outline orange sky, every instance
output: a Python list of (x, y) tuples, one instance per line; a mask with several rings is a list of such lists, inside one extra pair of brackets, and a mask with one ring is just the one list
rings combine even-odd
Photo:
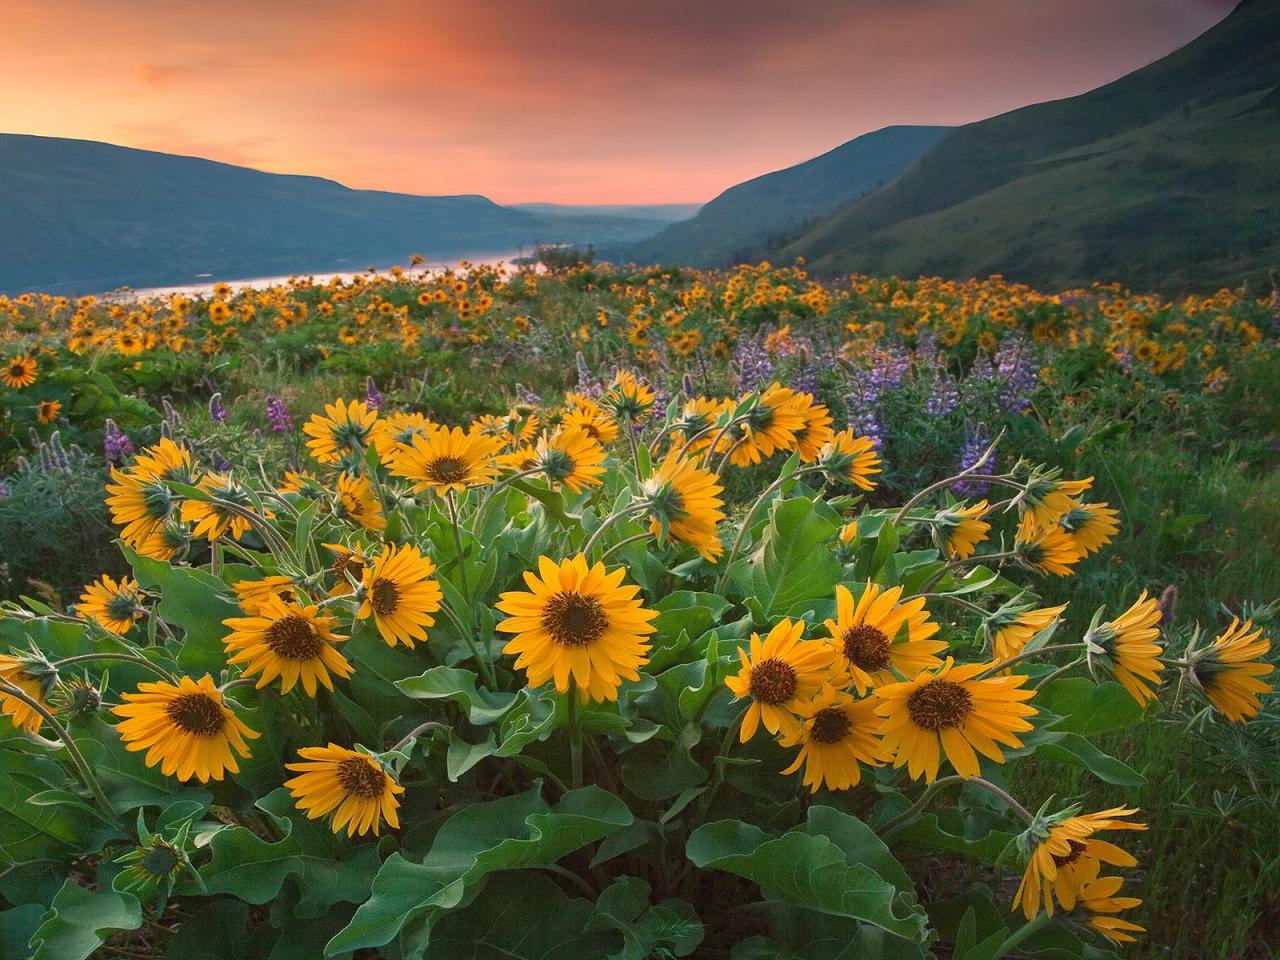
[(894, 123), (965, 123), (1031, 102), (1079, 93), (1172, 51), (1226, 15), (1230, 0), (689, 0), (365, 0), (359, 3), (317, 0), (0, 0), (0, 131), (98, 140), (237, 163), (271, 171), (325, 175), (351, 186), (427, 194), (482, 193), (499, 202), (631, 203), (703, 201), (741, 180), (809, 158), (863, 132)]

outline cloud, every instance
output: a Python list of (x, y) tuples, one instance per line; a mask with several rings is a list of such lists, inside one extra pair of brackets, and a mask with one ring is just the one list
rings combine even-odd
[(182, 66), (147, 64), (141, 64), (138, 69), (139, 76), (145, 84), (155, 87), (166, 87), (189, 78), (194, 75), (195, 71), (189, 67)]

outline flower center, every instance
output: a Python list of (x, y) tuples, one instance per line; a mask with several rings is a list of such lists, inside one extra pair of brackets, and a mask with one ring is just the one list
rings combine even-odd
[(1087, 848), (1086, 844), (1076, 840), (1068, 840), (1069, 852), (1064, 856), (1053, 855), (1053, 859), (1056, 865), (1060, 867), (1069, 865), (1077, 861)]
[(149, 848), (142, 860), (140, 865), (150, 876), (160, 878), (167, 877), (177, 866), (180, 861), (176, 850), (168, 844), (161, 843)]
[(842, 637), (844, 655), (852, 665), (868, 673), (873, 673), (886, 669), (890, 663), (890, 640), (882, 631), (873, 626), (863, 624), (850, 627)]
[(341, 787), (350, 795), (365, 799), (379, 798), (385, 789), (386, 779), (385, 773), (370, 762), (360, 757), (351, 757), (340, 762), (337, 768), (336, 777)]
[(362, 577), (364, 566), (363, 559), (354, 554), (345, 554), (337, 556), (332, 565), (332, 570), (340, 582), (346, 582), (346, 576), (348, 572), (357, 581)]
[(780, 658), (768, 658), (752, 667), (749, 685), (749, 691), (753, 699), (765, 704), (776, 705), (783, 703), (794, 696), (798, 683), (796, 671), (790, 664)]
[(223, 731), (225, 720), (220, 704), (206, 693), (187, 693), (174, 698), (167, 706), (167, 715), (171, 722), (188, 734), (200, 737), (211, 737)]
[(959, 726), (972, 709), (972, 696), (962, 685), (947, 680), (933, 679), (910, 695), (907, 702), (908, 712), (913, 722), (921, 728), (935, 732)]
[(137, 609), (137, 603), (133, 594), (121, 593), (111, 596), (105, 605), (105, 609), (109, 617), (114, 620), (125, 620), (132, 619)]
[(602, 637), (609, 623), (608, 615), (597, 598), (570, 591), (563, 591), (552, 596), (546, 603), (542, 617), (543, 628), (549, 633), (553, 641), (562, 646), (585, 647), (592, 645)]
[(381, 616), (387, 616), (395, 612), (398, 607), (400, 594), (396, 582), (383, 578), (376, 578), (372, 586), (371, 593), (371, 602), (374, 612)]
[(426, 466), (425, 475), (430, 481), (441, 484), (458, 483), (465, 481), (468, 475), (468, 470), (465, 461), (460, 458), (451, 456), (433, 458)]
[(295, 660), (310, 660), (318, 656), (324, 648), (325, 641), (317, 635), (310, 621), (299, 615), (291, 614), (274, 622), (266, 632), (266, 643), (276, 655), (284, 659)]
[(824, 744), (832, 744), (840, 742), (848, 736), (852, 727), (852, 723), (846, 712), (837, 707), (828, 707), (815, 714), (809, 735), (811, 740)]

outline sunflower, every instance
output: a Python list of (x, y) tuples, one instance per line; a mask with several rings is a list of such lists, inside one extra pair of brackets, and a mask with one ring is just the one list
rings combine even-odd
[(430, 491), (442, 496), (452, 491), (464, 494), (469, 486), (491, 483), (498, 471), (493, 458), (502, 447), (501, 439), (468, 432), (456, 427), (451, 430), (442, 428), (426, 436), (415, 436), (411, 444), (397, 447), (390, 459), (390, 469), (394, 475), (412, 480), (415, 492)]
[(1231, 625), (1215, 639), (1213, 644), (1191, 654), (1191, 675), (1216, 709), (1231, 721), (1243, 723), (1257, 715), (1261, 709), (1260, 696), (1271, 692), (1272, 686), (1258, 678), (1274, 671), (1273, 665), (1262, 660), (1270, 649), (1270, 641), (1248, 619), (1242, 624), (1234, 617)]
[(35, 358), (29, 355), (22, 355), (11, 358), (0, 371), (0, 378), (6, 386), (12, 389), (22, 389), (35, 383), (38, 378), (38, 370)]
[(240, 580), (233, 585), (238, 604), (244, 612), (250, 615), (258, 615), (266, 601), (277, 599), (286, 603), (294, 603), (297, 598), (292, 579), (282, 575), (271, 575), (259, 580)]
[(314, 474), (309, 471), (303, 470), (295, 471), (286, 469), (279, 484), (279, 490), (283, 493), (293, 493), (316, 499), (326, 496), (327, 491), (323, 482)]
[(874, 490), (875, 482), (869, 478), (880, 471), (881, 460), (872, 440), (865, 436), (855, 437), (852, 430), (846, 429), (834, 435), (819, 452), (817, 461), (833, 481), (852, 485), (864, 491)]
[(363, 835), (371, 831), (377, 836), (383, 819), (394, 829), (399, 828), (397, 795), (405, 792), (376, 758), (345, 748), (331, 742), (327, 747), (307, 747), (299, 750), (300, 762), (287, 764), (286, 768), (300, 774), (284, 783), (308, 819), (317, 819), (332, 813), (332, 830), (338, 834), (345, 825), (348, 836)]
[(195, 524), (193, 534), (213, 541), (230, 533), (233, 539), (238, 540), (251, 528), (251, 521), (244, 513), (252, 513), (252, 506), (246, 491), (227, 475), (210, 471), (202, 477), (197, 485), (213, 499), (207, 500), (188, 499), (183, 501), (180, 514), (182, 521)]
[(1029, 922), (1039, 913), (1042, 896), (1046, 913), (1053, 916), (1055, 899), (1066, 910), (1074, 909), (1084, 884), (1096, 876), (1096, 865), (1101, 862), (1123, 867), (1136, 866), (1136, 859), (1119, 847), (1094, 837), (1099, 832), (1111, 830), (1145, 830), (1147, 825), (1124, 820), (1139, 811), (1135, 808), (1117, 807), (1095, 813), (1075, 816), (1078, 808), (1072, 808), (1047, 818), (1039, 818), (1019, 837), (1018, 844), (1028, 864), (1012, 903), (1014, 911), (1020, 906)]
[(338, 510), (340, 515), (355, 522), (365, 529), (374, 532), (380, 532), (386, 528), (387, 522), (381, 501), (376, 494), (368, 477), (344, 472), (339, 474), (335, 486)]
[(989, 509), (989, 503), (986, 499), (967, 507), (954, 507), (940, 511), (935, 515), (933, 528), (943, 550), (950, 559), (964, 560), (973, 555), (977, 545), (985, 541), (992, 526), (982, 518)]
[[(32, 660), (0, 653), (0, 679), (21, 691), (55, 715), (58, 711), (48, 704), (46, 699), (56, 672)], [(31, 733), (38, 733), (44, 720), (41, 714), (19, 698), (0, 691), (0, 713), (9, 717), (16, 728)]]
[(702, 397), (697, 397), (686, 402), (680, 415), (672, 424), (672, 429), (669, 438), (672, 449), (679, 451), (688, 455), (694, 455), (707, 449), (713, 443), (715, 431), (711, 429), (720, 417), (734, 408), (734, 401), (727, 399), (719, 400)]
[(721, 448), (732, 450), (729, 461), (736, 466), (750, 466), (780, 451), (785, 452), (794, 450), (798, 443), (798, 436), (806, 427), (806, 421), (797, 404), (797, 394), (789, 388), (774, 383), (770, 385), (746, 414), (740, 429), (742, 435), (735, 440), (727, 436), (721, 442)]
[(783, 620), (774, 627), (763, 642), (757, 633), (751, 633), (750, 652), (739, 646), (741, 669), (738, 674), (727, 677), (725, 683), (738, 699), (750, 696), (751, 702), (742, 718), (739, 740), (745, 742), (753, 738), (761, 722), (770, 733), (795, 737), (801, 730), (796, 714), (833, 675), (832, 653), (820, 642), (802, 642), (803, 620)]
[(1159, 625), (1162, 616), (1157, 598), (1148, 598), (1145, 589), (1135, 603), (1114, 620), (1093, 626), (1087, 631), (1084, 640), (1090, 667), (1099, 664), (1110, 668), (1115, 677), (1137, 702), (1144, 706), (1156, 697), (1151, 685), (1158, 685), (1164, 668), (1159, 658), (1163, 648), (1156, 642), (1160, 632)]
[(1089, 872), (1094, 875), (1081, 885), (1078, 901), (1078, 905), (1084, 916), (1085, 925), (1113, 943), (1137, 942), (1132, 934), (1147, 932), (1144, 927), (1116, 916), (1119, 912), (1140, 906), (1143, 901), (1138, 898), (1117, 896), (1124, 882), (1118, 877), (1096, 877), (1100, 867), (1095, 863)]
[(657, 468), (641, 485), (649, 507), (650, 529), (653, 535), (661, 539), (668, 534), (675, 540), (692, 545), (704, 558), (713, 563), (724, 550), (717, 533), (717, 525), (724, 519), (723, 502), (719, 497), (723, 490), (715, 473), (700, 466), (696, 460), (681, 457), (673, 448)]
[(329, 690), (333, 689), (330, 673), (346, 679), (354, 669), (334, 647), (348, 638), (332, 633), (336, 621), (333, 617), (318, 613), (318, 607), (286, 602), (271, 594), (260, 603), (251, 616), (225, 619), (221, 623), (234, 631), (223, 640), (230, 664), (245, 663), (244, 676), (261, 675), (255, 687), (262, 689), (278, 676), (282, 679), (281, 694), (287, 694), (299, 680), (308, 696), (315, 697), (318, 683)]
[(857, 785), (861, 778), (860, 764), (876, 766), (884, 760), (879, 734), (882, 721), (875, 711), (873, 699), (857, 700), (848, 693), (826, 685), (811, 700), (798, 706), (800, 725), (794, 734), (783, 737), (780, 742), (783, 747), (801, 747), (792, 765), (781, 772), (786, 776), (804, 767), (803, 782), (815, 794), (822, 785), (832, 790), (845, 790)]
[(362, 583), (364, 572), (368, 559), (360, 547), (353, 548), (337, 544), (327, 543), (323, 545), (335, 554), (330, 568), (336, 580), (327, 594), (332, 597), (349, 595), (355, 591), (352, 581), (358, 584)]
[(833, 438), (835, 434), (831, 426), (833, 419), (827, 407), (815, 401), (813, 395), (801, 392), (797, 397), (795, 406), (805, 422), (803, 428), (797, 435), (797, 448), (802, 462), (809, 463), (817, 459), (820, 452)]
[(190, 546), (191, 540), (184, 527), (175, 522), (162, 522), (149, 530), (146, 535), (127, 542), (141, 556), (170, 562), (175, 556), (184, 555)]
[(43, 425), (53, 422), (59, 415), (62, 408), (62, 403), (57, 400), (45, 400), (37, 404), (36, 411), (37, 422)]
[(561, 695), (575, 686), (582, 701), (615, 701), (622, 679), (638, 680), (638, 668), (647, 661), (648, 635), (656, 631), (651, 622), (659, 613), (645, 608), (637, 586), (622, 583), (626, 571), (621, 566), (608, 573), (602, 562), (589, 566), (583, 553), (558, 563), (545, 556), (539, 557), (539, 572), (526, 571), (523, 577), (530, 591), (505, 591), (495, 607), (510, 616), (496, 626), (499, 631), (516, 634), (504, 647), (504, 653), (517, 655), (514, 667), (526, 670), (529, 686), (539, 686), (552, 679)]
[(167, 487), (157, 479), (132, 470), (125, 472), (113, 467), (111, 471), (112, 482), (106, 485), (107, 495), (106, 502), (113, 523), (122, 528), (120, 535), (125, 544), (135, 549), (155, 536), (173, 513), (176, 505), (173, 496)]
[(415, 437), (428, 435), (441, 427), (419, 412), (395, 412), (379, 418), (371, 436), (372, 442), (383, 463), (387, 462), (397, 446), (410, 444)]
[(1040, 575), (1068, 576), (1072, 574), (1072, 567), (1082, 559), (1081, 551), (1072, 537), (1060, 528), (1055, 526), (1027, 533), (1020, 529), (1015, 545), (1014, 552), (1019, 562), (1028, 569)]
[(1068, 605), (1064, 604), (1056, 607), (1038, 609), (1016, 608), (997, 611), (988, 622), (987, 629), (993, 639), (993, 655), (996, 662), (1002, 662), (1020, 654), (1031, 639), (1058, 619)]
[(195, 479), (196, 469), (190, 451), (167, 437), (162, 437), (157, 444), (145, 448), (137, 455), (130, 470), (151, 480), (190, 483)]
[(580, 429), (598, 443), (607, 444), (615, 440), (619, 433), (619, 426), (615, 421), (597, 409), (592, 410), (579, 406), (570, 410), (564, 415), (561, 425), (564, 429)]
[(345, 401), (339, 400), (324, 406), (324, 415), (314, 413), (303, 427), (303, 431), (309, 438), (306, 443), (311, 456), (320, 463), (336, 463), (348, 456), (361, 457), (369, 444), (378, 420), (378, 414), (363, 401), (357, 400)]
[(598, 486), (605, 471), (602, 465), (606, 455), (602, 446), (580, 429), (562, 429), (552, 436), (540, 439), (536, 447), (537, 466), (552, 484), (562, 483), (576, 494), (589, 486)]
[(656, 401), (656, 395), (650, 387), (629, 371), (619, 371), (615, 376), (614, 381), (602, 398), (602, 404), (616, 419), (627, 422), (636, 422), (648, 416)]
[(427, 640), (426, 627), (434, 626), (435, 618), (431, 615), (440, 610), (443, 594), (438, 582), (431, 578), (436, 569), (435, 564), (414, 545), (385, 545), (376, 559), (365, 565), (363, 573), (364, 599), (357, 613), (359, 619), (372, 619), (384, 641), (391, 646), (401, 643), (412, 648), (417, 640)]
[(1052, 524), (1078, 504), (1076, 498), (1092, 486), (1093, 476), (1082, 480), (1063, 480), (1058, 477), (1058, 470), (1033, 473), (1022, 493), (1017, 498), (1019, 508), (1025, 515), (1030, 514), (1033, 524), (1042, 527)]
[(1027, 718), (1038, 711), (1024, 702), (1034, 696), (1034, 690), (1020, 689), (1028, 677), (1012, 674), (976, 679), (988, 666), (984, 664), (955, 665), (950, 657), (937, 671), (922, 671), (914, 680), (875, 687), (877, 713), (884, 717), (884, 747), (895, 756), (895, 769), (906, 765), (913, 780), (924, 776), (930, 784), (936, 779), (943, 751), (959, 775), (968, 779), (981, 773), (976, 751), (998, 762), (1005, 761), (999, 743), (1018, 748), (1023, 745), (1015, 734), (1033, 729)]
[(837, 667), (846, 672), (860, 696), (869, 688), (896, 680), (895, 672), (908, 676), (916, 676), (923, 670), (935, 668), (943, 662), (935, 655), (949, 646), (945, 641), (930, 639), (938, 633), (940, 626), (931, 620), (923, 597), (900, 602), (903, 586), (886, 589), (868, 581), (856, 602), (850, 590), (841, 584), (836, 587), (836, 619), (824, 621), (830, 637), (823, 641)]
[(1117, 510), (1104, 503), (1078, 503), (1057, 519), (1058, 525), (1067, 533), (1083, 557), (1096, 553), (1119, 532), (1119, 515)]
[(129, 751), (147, 750), (145, 761), (148, 768), (160, 763), (162, 772), (185, 782), (194, 777), (201, 782), (223, 779), (225, 772), (238, 773), (239, 769), (234, 753), (247, 758), (250, 751), (245, 741), (261, 735), (247, 727), (228, 706), (209, 675), (197, 681), (183, 676), (177, 685), (164, 682), (143, 682), (136, 692), (123, 694), (124, 703), (112, 709), (121, 719), (116, 729)]
[(140, 603), (141, 595), (136, 581), (123, 576), (118, 583), (109, 576), (105, 575), (96, 582), (85, 588), (76, 607), (78, 616), (92, 619), (109, 632), (119, 635), (127, 634), (134, 624), (145, 612)]

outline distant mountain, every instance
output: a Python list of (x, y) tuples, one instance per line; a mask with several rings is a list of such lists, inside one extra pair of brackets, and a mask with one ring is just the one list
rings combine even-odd
[(523, 211), (534, 215), (552, 231), (579, 244), (607, 245), (640, 240), (651, 237), (670, 224), (693, 216), (701, 208), (700, 204), (629, 205), (567, 205), (548, 203), (525, 203), (509, 205), (510, 209)]
[(898, 180), (830, 215), (798, 238), (772, 251), (781, 260), (804, 255), (814, 271), (974, 276), (995, 273), (1057, 289), (1099, 280), (1155, 289), (1209, 288), (1264, 278), (1268, 268), (1280, 264), (1280, 4), (1274, 0), (1245, 0), (1223, 21), (1180, 50), (1117, 81), (1080, 96), (1034, 105), (957, 129), (924, 153)]
[(329, 270), (352, 270), (404, 260), (414, 251), (434, 260), (510, 252), (540, 241), (586, 243), (633, 239), (653, 234), (689, 208), (581, 209), (544, 205), (539, 213), (499, 206), (481, 196), (426, 197), (353, 189), (323, 178), (272, 174), (212, 161), (79, 140), (0, 134), (0, 292), (32, 290), (73, 293), (104, 291), (121, 285), (140, 286), (194, 282), (203, 276), (234, 278)]
[(916, 158), (947, 132), (948, 128), (931, 126), (891, 126), (859, 137), (811, 160), (735, 185), (702, 207), (692, 219), (672, 225), (647, 241), (607, 252), (616, 259), (630, 259), (640, 263), (667, 262), (703, 267), (726, 266), (732, 261), (748, 258), (760, 248), (794, 234), (801, 227), (897, 178)]

